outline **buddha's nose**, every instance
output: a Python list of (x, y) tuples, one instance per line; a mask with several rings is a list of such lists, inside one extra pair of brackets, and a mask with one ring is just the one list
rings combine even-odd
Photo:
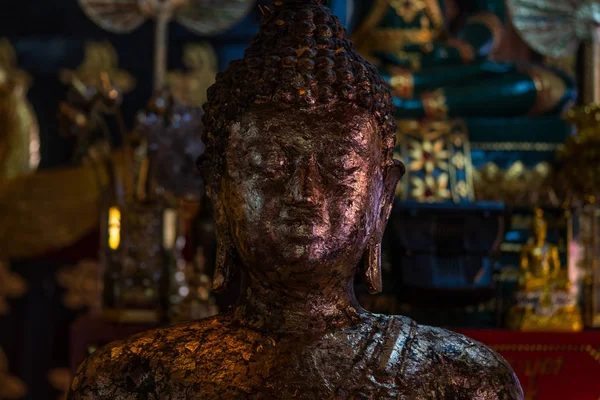
[(294, 173), (291, 177), (287, 185), (286, 190), (285, 200), (288, 204), (299, 205), (316, 205), (321, 203), (323, 195), (323, 190), (322, 181), (319, 172), (315, 156), (313, 155), (306, 160), (298, 163)]

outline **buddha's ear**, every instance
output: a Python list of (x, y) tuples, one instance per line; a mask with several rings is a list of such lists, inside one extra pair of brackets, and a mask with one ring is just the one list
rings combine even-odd
[(382, 292), (381, 250), (381, 244), (386, 225), (389, 218), (395, 195), (396, 185), (405, 172), (405, 167), (400, 161), (394, 160), (391, 165), (386, 168), (383, 174), (383, 182), (382, 205), (380, 215), (375, 230), (368, 243), (363, 257), (362, 266), (363, 281), (369, 293), (374, 294)]
[(217, 243), (217, 250), (214, 274), (213, 279), (212, 290), (217, 293), (224, 293), (228, 288), (234, 275), (236, 251), (229, 230), (229, 225), (227, 221), (224, 205), (219, 195), (211, 188), (207, 186), (207, 193), (212, 202)]
[(405, 173), (405, 167), (403, 163), (398, 160), (393, 160), (391, 164), (384, 169), (383, 174), (383, 190), (381, 211), (377, 225), (375, 235), (376, 240), (380, 243), (382, 239), (392, 208), (395, 196), (397, 184)]

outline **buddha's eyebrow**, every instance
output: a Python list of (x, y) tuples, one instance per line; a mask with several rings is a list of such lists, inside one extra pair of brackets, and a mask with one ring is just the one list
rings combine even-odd
[(357, 152), (360, 154), (366, 154), (368, 151), (368, 149), (362, 138), (357, 138), (351, 135), (347, 135), (342, 141), (352, 146), (355, 150)]

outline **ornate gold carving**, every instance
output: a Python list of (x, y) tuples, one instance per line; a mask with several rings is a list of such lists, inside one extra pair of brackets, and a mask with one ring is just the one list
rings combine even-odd
[(435, 120), (441, 120), (447, 118), (449, 109), (446, 101), (446, 97), (443, 90), (440, 89), (433, 92), (427, 93), (422, 94), (421, 99), (422, 99), (424, 111), (427, 118)]
[[(439, 37), (440, 33), (444, 30), (444, 18), (437, 0), (408, 0), (409, 2), (416, 1), (425, 6), (421, 11), (425, 11), (433, 24), (434, 25), (421, 23), (421, 27), (411, 28), (379, 28), (379, 25), (388, 10), (392, 7), (391, 0), (376, 0), (370, 13), (356, 31), (353, 36), (356, 47), (363, 54), (368, 54), (375, 51), (386, 51), (394, 53), (401, 51), (406, 44), (427, 44), (432, 42)], [(405, 8), (408, 10), (413, 8)]]
[(91, 313), (97, 314), (101, 311), (102, 291), (103, 287), (100, 268), (98, 262), (94, 260), (84, 260), (79, 262), (76, 266), (68, 266), (60, 268), (57, 272), (57, 281), (60, 286), (64, 287), (67, 291), (63, 298), (63, 303), (68, 309), (78, 310), (87, 306)]
[(526, 167), (522, 162), (518, 161), (511, 165), (507, 170), (502, 170), (496, 163), (487, 163), (478, 170), (474, 170), (473, 177), (476, 198), (479, 200), (492, 201), (502, 201), (508, 204), (517, 204), (524, 205), (535, 204), (544, 194), (545, 183), (551, 172), (551, 165), (545, 162), (540, 163), (530, 169)]
[(26, 98), (26, 94), (30, 87), (31, 79), (27, 73), (18, 69), (15, 51), (7, 39), (0, 39), (0, 179), (14, 178), (36, 169), (40, 160), (39, 128), (33, 108)]
[(183, 62), (188, 72), (177, 71), (169, 73), (167, 79), (169, 86), (174, 97), (178, 103), (194, 107), (201, 107), (206, 102), (207, 98), (206, 94), (208, 87), (214, 83), (215, 77), (218, 70), (218, 60), (215, 51), (209, 42), (187, 45), (184, 50), (184, 57)]
[(0, 260), (0, 315), (6, 315), (9, 311), (9, 306), (6, 300), (7, 297), (11, 298), (22, 297), (27, 291), (27, 285), (24, 279), (19, 275), (10, 271), (9, 266)]
[(491, 53), (495, 51), (500, 44), (504, 35), (505, 29), (504, 25), (497, 15), (491, 12), (480, 12), (468, 18), (468, 23), (478, 23), (483, 25), (489, 29), (492, 35), (493, 39), (493, 43)]
[(408, 23), (412, 23), (416, 16), (428, 7), (425, 0), (390, 0), (390, 6), (395, 10), (397, 15), (401, 17), (404, 21)]
[(115, 48), (108, 42), (91, 42), (86, 45), (83, 63), (75, 70), (65, 70), (61, 71), (61, 80), (66, 84), (70, 84), (75, 78), (86, 86), (100, 90), (105, 88), (108, 81), (114, 85), (116, 89), (123, 93), (131, 92), (135, 86), (135, 78), (125, 71), (118, 68), (118, 55)]
[(403, 161), (407, 167), (407, 176), (398, 187), (396, 194), (404, 200), (413, 200), (421, 202), (437, 202), (451, 199), (456, 203), (473, 198), (470, 152), (466, 127), (461, 120), (445, 121), (431, 121), (423, 123), (415, 120), (398, 120), (398, 146), (395, 156)]
[(471, 148), (479, 150), (498, 151), (522, 151), (545, 152), (552, 152), (563, 149), (564, 145), (556, 143), (532, 142), (471, 142)]
[(0, 348), (0, 399), (18, 399), (24, 397), (28, 391), (26, 386), (22, 380), (10, 374), (8, 367), (8, 361), (2, 348)]
[(392, 76), (390, 83), (393, 89), (395, 94), (399, 97), (403, 99), (409, 99), (413, 98), (414, 92), (414, 75), (410, 70), (401, 68), (391, 68), (390, 72)]
[(442, 173), (437, 176), (427, 175), (423, 178), (417, 177), (411, 177), (412, 190), (411, 191), (411, 196), (419, 202), (438, 202), (447, 200), (451, 198), (451, 193), (448, 188), (449, 178), (447, 173)]
[(498, 344), (489, 346), (496, 351), (501, 353), (504, 352), (580, 352), (589, 354), (594, 360), (600, 363), (600, 352), (593, 345), (570, 345), (560, 344), (562, 345), (554, 344), (546, 345), (534, 344)]
[(596, 203), (600, 195), (600, 180), (598, 154), (597, 150), (600, 145), (600, 104), (595, 104), (571, 110), (566, 114), (565, 120), (574, 125), (577, 132), (576, 136), (568, 136), (565, 145), (559, 154), (560, 168), (557, 175), (558, 185), (564, 191), (568, 201), (578, 203)]
[(414, 171), (425, 170), (426, 173), (431, 174), (437, 168), (444, 171), (448, 171), (448, 162), (449, 152), (445, 148), (446, 144), (443, 138), (439, 138), (434, 141), (429, 140), (419, 141), (413, 139), (409, 139), (409, 154), (412, 161), (408, 166), (410, 171)]

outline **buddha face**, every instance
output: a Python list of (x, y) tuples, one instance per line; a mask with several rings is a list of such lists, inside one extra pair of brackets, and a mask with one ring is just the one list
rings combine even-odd
[(321, 275), (331, 276), (333, 270), (338, 275), (351, 276), (380, 220), (384, 200), (394, 188), (385, 186), (382, 165), (382, 139), (374, 118), (366, 111), (348, 105), (338, 106), (316, 112), (279, 110), (274, 107), (257, 107), (246, 112), (239, 121), (230, 126), (228, 147), (226, 153), (227, 166), (220, 188), (219, 201), (239, 256), (250, 273), (276, 276), (278, 280), (310, 281)]

